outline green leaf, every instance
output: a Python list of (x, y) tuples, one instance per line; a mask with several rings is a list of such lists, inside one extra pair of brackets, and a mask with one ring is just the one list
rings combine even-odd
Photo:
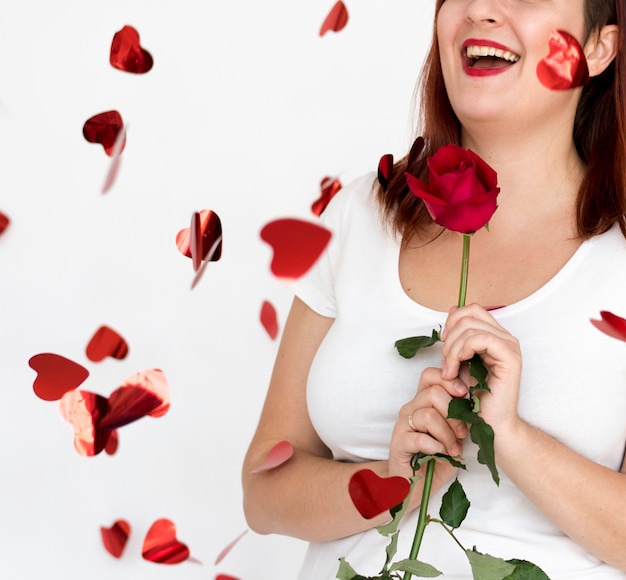
[(408, 572), (413, 575), (419, 577), (436, 577), (442, 575), (442, 573), (431, 565), (416, 560), (406, 559), (396, 563), (391, 567), (390, 572), (399, 571), (404, 572)]
[(465, 551), (470, 563), (474, 580), (503, 580), (512, 574), (515, 569), (515, 565), (499, 558), (496, 558), (487, 554), (481, 554), (474, 549)]
[(340, 561), (340, 565), (337, 573), (336, 578), (340, 580), (361, 580), (363, 577), (357, 574), (355, 570), (351, 566), (342, 556), (339, 560)]
[(449, 526), (454, 529), (458, 528), (466, 517), (470, 503), (459, 480), (455, 479), (442, 498), (442, 504), (439, 513), (442, 520)]
[(407, 510), (411, 496), (416, 484), (421, 478), (417, 476), (413, 476), (409, 478), (411, 484), (409, 493), (403, 502), (389, 511), (393, 519), (389, 523), (376, 528), (380, 534), (386, 537), (396, 532), (400, 522)]
[(505, 580), (550, 580), (543, 570), (533, 563), (523, 560), (511, 559), (506, 562), (516, 565), (513, 573), (506, 577)]
[(466, 469), (466, 466), (460, 461), (454, 457), (450, 456), (450, 455), (438, 453), (433, 455), (427, 455), (421, 452), (417, 452), (412, 458), (411, 462), (411, 466), (414, 470), (418, 470), (422, 465), (426, 464), (429, 460), (434, 459), (438, 459), (446, 461), (451, 465), (459, 469)]
[(478, 415), (473, 411), (471, 403), (468, 399), (460, 398), (454, 398), (449, 402), (448, 414), (448, 418), (454, 418), (470, 424), (470, 435), (473, 442), (477, 444), (479, 448), (478, 455), (478, 461), (488, 467), (495, 483), (499, 486), (499, 474), (495, 462), (494, 439), (493, 429)]
[(482, 360), (478, 354), (476, 354), (468, 361), (469, 367), (470, 375), (477, 380), (479, 385), (481, 385), (481, 389), (489, 390), (486, 381), (487, 376), (488, 372)]
[(499, 474), (495, 462), (494, 439), (494, 433), (492, 428), (481, 417), (475, 416), (479, 420), (470, 426), (470, 432), (471, 440), (478, 445), (479, 448), (477, 456), (478, 462), (487, 466), (496, 485), (500, 483)]
[(395, 532), (392, 537), (391, 540), (386, 549), (386, 560), (385, 565), (382, 572), (383, 573), (387, 572), (388, 568), (394, 557), (397, 551), (398, 538), (399, 532)]
[(399, 340), (395, 342), (395, 346), (399, 354), (403, 357), (408, 359), (414, 357), (420, 349), (430, 347), (440, 341), (440, 336), (439, 331), (433, 329), (431, 337), (425, 336), (411, 337)]

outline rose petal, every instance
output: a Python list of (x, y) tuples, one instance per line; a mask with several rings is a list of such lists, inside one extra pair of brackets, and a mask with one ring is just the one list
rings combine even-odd
[(278, 337), (279, 328), (276, 310), (270, 302), (264, 301), (261, 308), (260, 319), (262, 325), (272, 340), (274, 340)]
[(281, 441), (274, 446), (268, 453), (264, 462), (261, 466), (252, 471), (251, 473), (259, 473), (265, 471), (271, 470), (283, 464), (291, 458), (294, 452), (292, 445), (287, 441)]
[(153, 59), (150, 53), (141, 47), (139, 34), (135, 28), (127, 25), (115, 34), (112, 41), (110, 52), (110, 63), (113, 67), (126, 72), (138, 74), (143, 74), (151, 70), (153, 63)]
[(354, 473), (349, 482), (349, 493), (355, 507), (364, 518), (369, 519), (402, 503), (410, 491), (410, 483), (406, 478), (398, 476), (382, 478), (368, 468)]
[(319, 198), (312, 204), (311, 209), (314, 214), (319, 217), (323, 212), (332, 199), (342, 188), (342, 184), (338, 178), (324, 177), (320, 183), (321, 193)]
[(7, 215), (0, 211), (0, 235), (4, 233), (10, 224), (10, 219)]
[(89, 371), (80, 365), (66, 358), (56, 354), (50, 353), (44, 353), (32, 356), (27, 364), (38, 373), (33, 385), (33, 389), (36, 395), (42, 399), (48, 401), (58, 400), (62, 398), (64, 394), (75, 389), (86, 380), (89, 375)]
[(102, 540), (105, 548), (113, 557), (120, 558), (124, 550), (130, 534), (131, 528), (128, 522), (124, 520), (116, 520), (110, 528), (102, 527), (100, 528)]
[(214, 564), (215, 566), (219, 565), (235, 546), (248, 532), (249, 530), (247, 529), (239, 535), (224, 548), (217, 557)]
[(591, 323), (602, 332), (611, 337), (619, 340), (626, 341), (626, 319), (620, 317), (608, 311), (600, 311), (601, 320), (591, 319)]
[(261, 238), (273, 248), (273, 258), (271, 264), (271, 271), (276, 277), (286, 280), (294, 280), (299, 278), (309, 270), (321, 255), (331, 238), (331, 232), (322, 226), (309, 222), (293, 218), (277, 219), (263, 227), (260, 234)]
[[(95, 115), (86, 121), (83, 127), (83, 134), (87, 142), (101, 144), (108, 156), (112, 156), (114, 152), (116, 141), (124, 125), (121, 115), (117, 110), (111, 110)], [(123, 150), (125, 143), (125, 139), (122, 143), (121, 148)]]
[(549, 54), (540, 61), (537, 67), (537, 75), (541, 83), (547, 88), (553, 90), (570, 90), (585, 85), (589, 79), (589, 70), (583, 48), (575, 37), (567, 32), (560, 30), (556, 30), (549, 35)]
[(159, 519), (152, 524), (144, 540), (142, 551), (142, 557), (145, 559), (155, 563), (166, 564), (174, 564), (182, 562), (188, 559), (190, 555), (189, 548), (178, 540), (176, 536), (176, 528), (173, 522), (167, 519)]
[(90, 340), (86, 348), (86, 355), (89, 360), (93, 362), (99, 362), (108, 356), (118, 360), (124, 359), (128, 353), (128, 346), (124, 338), (114, 330), (107, 326), (101, 326), (94, 334)]
[(340, 0), (333, 7), (327, 16), (320, 29), (319, 35), (322, 36), (329, 31), (339, 32), (346, 26), (348, 19), (348, 12), (346, 7), (342, 1)]

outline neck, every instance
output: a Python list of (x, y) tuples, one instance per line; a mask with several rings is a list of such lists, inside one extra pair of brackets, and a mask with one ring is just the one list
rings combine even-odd
[(532, 221), (558, 216), (575, 231), (576, 199), (585, 168), (576, 151), (570, 131), (555, 131), (554, 125), (543, 131), (523, 132), (517, 134), (500, 129), (488, 134), (482, 126), (480, 132), (463, 131), (462, 140), (463, 146), (473, 150), (495, 169), (498, 175), (498, 181), (501, 192), (498, 199), (498, 210), (493, 218), (492, 227), (522, 227)]

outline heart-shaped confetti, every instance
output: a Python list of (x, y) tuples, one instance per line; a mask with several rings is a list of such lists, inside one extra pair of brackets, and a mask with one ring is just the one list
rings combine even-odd
[(392, 154), (384, 154), (381, 158), (379, 162), (378, 169), (378, 179), (381, 186), (383, 190), (386, 190), (389, 184), (390, 179), (391, 179), (394, 161), (394, 158)]
[(142, 552), (142, 557), (152, 562), (162, 564), (176, 564), (184, 561), (188, 559), (190, 555), (189, 548), (178, 540), (176, 536), (176, 527), (174, 523), (167, 519), (159, 519), (153, 523), (146, 535), (143, 545)]
[(0, 235), (3, 234), (10, 224), (10, 220), (8, 216), (2, 212), (0, 210)]
[(224, 548), (217, 557), (214, 564), (217, 566), (221, 563), (230, 552), (248, 532), (247, 528), (246, 530), (239, 535)]
[[(86, 140), (91, 143), (101, 144), (109, 157), (113, 156), (117, 138), (124, 126), (122, 118), (118, 111), (113, 110), (97, 114), (86, 121), (83, 127), (83, 134)], [(120, 146), (123, 151), (125, 143), (125, 138)]]
[(540, 81), (546, 88), (553, 90), (568, 90), (583, 86), (589, 81), (589, 70), (583, 48), (574, 36), (565, 31), (557, 30), (551, 33), (549, 39), (549, 55), (542, 59), (537, 66), (537, 74)]
[(111, 162), (108, 170), (105, 179), (102, 189), (103, 194), (107, 193), (113, 186), (118, 175), (121, 164), (121, 154), (125, 145), (128, 125), (122, 127), (117, 136), (113, 148), (111, 158)]
[(421, 155), (425, 147), (425, 141), (422, 136), (418, 136), (415, 140), (411, 148), (407, 157), (407, 167), (406, 171), (410, 173), (417, 173), (417, 168), (416, 170), (415, 165), (419, 160)]
[(618, 316), (608, 311), (600, 311), (601, 320), (591, 319), (591, 323), (602, 332), (611, 337), (622, 341), (626, 341), (626, 319)]
[[(222, 250), (222, 227), (220, 218), (215, 212), (206, 209), (199, 212), (195, 212), (192, 217), (192, 222), (196, 222), (196, 228), (192, 235), (191, 228), (184, 228), (180, 230), (176, 236), (176, 243), (180, 252), (187, 257), (192, 258), (192, 245), (196, 248), (195, 253), (201, 247), (202, 261), (216, 261), (220, 259)], [(197, 214), (199, 214), (199, 229), (197, 226)], [(219, 240), (217, 247), (213, 247), (217, 240)]]
[(364, 518), (369, 519), (402, 503), (408, 495), (410, 490), (410, 483), (405, 477), (395, 476), (383, 479), (370, 469), (364, 469), (354, 473), (349, 482), (349, 493), (355, 507)]
[(277, 338), (279, 331), (278, 319), (275, 307), (269, 301), (263, 301), (260, 314), (260, 320), (262, 325), (272, 340)]
[(93, 362), (99, 362), (109, 357), (119, 360), (123, 360), (128, 355), (128, 345), (122, 336), (110, 327), (103, 325), (96, 331), (90, 340), (86, 348), (86, 355), (89, 360)]
[(274, 469), (283, 464), (291, 458), (294, 452), (292, 445), (287, 441), (281, 441), (274, 446), (268, 453), (264, 462), (261, 466), (252, 471), (252, 473), (258, 473)]
[(60, 407), (62, 416), (74, 427), (74, 445), (79, 454), (86, 456), (95, 456), (105, 449), (108, 454), (114, 454), (118, 446), (118, 436), (116, 430), (145, 416), (160, 417), (168, 410), (170, 405), (169, 388), (163, 372), (157, 369), (150, 369), (131, 376), (107, 398), (88, 391), (76, 390), (66, 393), (61, 399)]
[(346, 26), (348, 19), (348, 11), (343, 1), (339, 0), (333, 7), (327, 16), (320, 29), (319, 35), (322, 36), (329, 31), (339, 32)]
[(313, 214), (319, 217), (332, 199), (342, 188), (342, 184), (338, 178), (324, 177), (320, 184), (321, 193), (319, 198), (315, 201), (313, 203), (311, 207)]
[(89, 375), (89, 371), (80, 365), (62, 356), (51, 353), (43, 353), (32, 356), (28, 362), (29, 366), (38, 373), (33, 385), (33, 389), (36, 395), (42, 399), (48, 401), (53, 401), (61, 399), (64, 394), (75, 389), (85, 381)]
[(112, 431), (99, 428), (100, 418), (104, 416), (108, 409), (108, 402), (105, 397), (88, 391), (74, 390), (66, 393), (61, 399), (60, 404), (61, 415), (74, 427), (74, 446), (79, 454), (86, 457), (90, 457), (99, 454), (109, 443)]
[(100, 528), (103, 544), (108, 553), (116, 558), (120, 558), (126, 545), (130, 534), (131, 528), (128, 522), (124, 520), (116, 520), (110, 528), (102, 527)]
[(125, 72), (140, 74), (147, 73), (153, 66), (153, 59), (150, 53), (141, 47), (139, 34), (137, 30), (131, 26), (126, 25), (114, 35), (111, 46), (110, 53), (110, 64), (114, 67)]
[(306, 273), (318, 259), (328, 244), (331, 238), (331, 232), (322, 226), (302, 220), (293, 218), (286, 218), (273, 221), (263, 227), (260, 234), (261, 238), (273, 248), (273, 257), (270, 268), (275, 276), (286, 281), (296, 280)]
[(224, 574), (218, 574), (215, 578), (215, 580), (239, 580), (239, 578), (232, 576)]

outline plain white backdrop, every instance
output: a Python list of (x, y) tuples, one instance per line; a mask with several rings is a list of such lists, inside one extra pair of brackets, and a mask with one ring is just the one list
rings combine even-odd
[[(213, 564), (221, 549), (247, 528), (241, 507), (240, 464), (256, 425), (277, 347), (258, 322), (262, 301), (272, 301), (283, 324), (292, 296), (270, 273), (271, 250), (258, 236), (263, 225), (279, 216), (316, 220), (310, 211), (323, 176), (338, 176), (344, 184), (365, 171), (374, 170), (382, 153), (405, 154), (410, 144), (413, 89), (431, 34), (434, 0), (346, 0), (350, 20), (343, 31), (319, 37), (319, 29), (335, 0), (110, 0), (3, 0), (0, 6), (0, 208), (13, 222), (0, 239), (0, 578), (8, 580), (212, 579), (221, 572), (245, 580), (290, 580), (295, 578), (306, 544), (294, 539), (248, 533), (219, 566)], [(42, 352), (58, 353), (87, 367), (91, 374), (82, 387), (107, 396), (128, 376), (142, 369), (162, 368), (169, 382), (173, 406), (164, 418), (145, 418), (120, 430), (120, 448), (114, 456), (81, 457), (74, 449), (72, 428), (59, 416), (58, 403), (42, 401), (33, 394), (34, 371), (28, 366), (29, 357)], [(199, 285), (191, 292), (192, 266), (175, 245), (175, 235), (201, 209), (213, 209), (221, 218), (224, 234), (222, 260), (211, 264)], [(84, 140), (81, 127), (91, 115), (116, 108), (128, 125), (128, 137), (117, 182), (106, 196), (100, 193), (110, 161), (101, 147)], [(203, 565), (188, 562), (167, 567), (142, 560), (141, 547), (148, 528), (159, 517), (174, 520), (182, 540)], [(146, 75), (131, 75), (110, 67), (108, 58), (112, 36), (126, 24), (136, 28), (155, 65)], [(84, 354), (88, 340), (103, 323), (122, 333), (131, 348), (127, 359), (91, 363)], [(99, 528), (125, 518), (133, 528), (122, 558), (114, 560), (101, 545)]]

